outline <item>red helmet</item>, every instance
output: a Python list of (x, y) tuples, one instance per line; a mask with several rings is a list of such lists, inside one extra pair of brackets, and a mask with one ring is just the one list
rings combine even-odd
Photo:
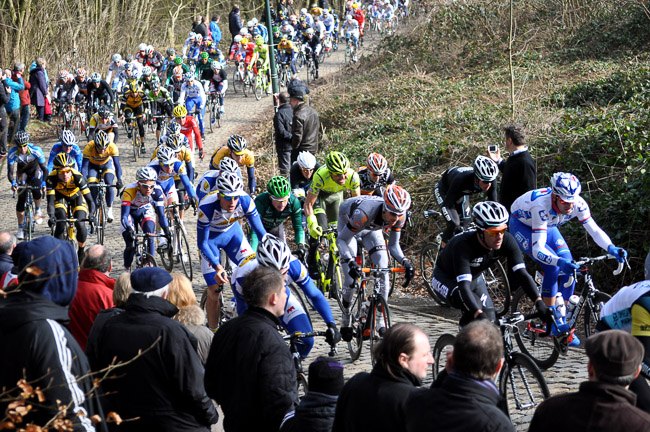
[(388, 163), (385, 157), (379, 153), (373, 152), (368, 156), (367, 161), (367, 167), (370, 172), (376, 175), (381, 175), (386, 171), (388, 167)]
[(384, 193), (384, 205), (385, 209), (393, 213), (399, 214), (403, 214), (410, 208), (411, 202), (410, 194), (400, 186), (391, 183), (386, 189)]
[(77, 76), (81, 78), (85, 77), (87, 73), (85, 68), (78, 68), (76, 72)]

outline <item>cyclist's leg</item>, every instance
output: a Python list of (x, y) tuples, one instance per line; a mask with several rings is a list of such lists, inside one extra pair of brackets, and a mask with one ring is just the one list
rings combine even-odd
[[(490, 321), (496, 322), (496, 316), (491, 298), (487, 293), (487, 289), (482, 275), (473, 280), (470, 286), (471, 291), (477, 301), (481, 305), (481, 309)], [(459, 326), (461, 327), (474, 320), (474, 312), (471, 312), (463, 300), (460, 292), (460, 288), (456, 285), (451, 291), (448, 297), (449, 303), (453, 307), (461, 310), (462, 316), (459, 322)], [(444, 285), (448, 286), (450, 280)], [(434, 277), (434, 283), (436, 280)]]
[(141, 144), (144, 149), (145, 132), (143, 116), (143, 106), (141, 105), (137, 107), (133, 111), (136, 118)]
[[(108, 162), (103, 166), (103, 179), (105, 184), (114, 185), (115, 175), (114, 163), (111, 157)], [(115, 196), (115, 188), (107, 188), (105, 194), (106, 204), (109, 209), (112, 207)]]
[[(127, 239), (126, 230), (125, 226), (121, 226), (121, 232), (125, 242), (125, 248), (123, 253), (124, 265), (125, 269), (130, 269), (133, 259), (135, 253), (134, 242)], [(131, 209), (131, 213), (128, 218), (130, 226), (135, 230), (134, 223), (134, 218), (137, 224), (144, 213), (143, 209), (139, 208), (140, 209)]]
[(32, 178), (27, 182), (28, 185), (39, 188), (32, 190), (32, 197), (34, 201), (35, 210), (37, 211), (40, 209), (42, 194), (41, 189), (43, 178), (43, 174), (40, 168), (41, 167), (37, 167)]
[[(105, 166), (105, 164), (100, 166), (92, 164), (89, 161), (88, 166), (88, 176), (87, 181), (89, 185), (96, 185), (99, 181), (99, 172), (101, 168)], [(97, 208), (97, 197), (99, 193), (99, 188), (92, 186), (94, 187), (90, 187), (91, 194), (93, 201)]]
[(447, 243), (449, 239), (453, 236), (455, 228), (455, 224), (453, 223), (448, 211), (444, 206), (444, 202), (446, 191), (441, 190), (439, 182), (434, 186), (434, 196), (439, 207), (441, 211), (447, 222), (447, 225), (445, 229), (441, 234), (441, 238), (443, 246)]
[[(155, 213), (153, 209), (147, 209), (144, 214), (141, 223), (142, 232), (146, 234), (155, 234)], [(155, 256), (155, 238), (150, 236), (147, 240), (148, 253), (152, 256)]]
[(87, 240), (87, 232), (85, 223), (80, 220), (88, 218), (88, 210), (84, 199), (81, 193), (77, 193), (72, 199), (68, 201), (68, 204), (73, 206), (73, 214), (77, 221), (75, 222), (76, 232), (76, 238), (78, 246), (78, 256), (79, 264), (83, 260), (86, 240)]
[[(362, 237), (364, 248), (367, 250), (372, 262), (376, 267), (385, 268), (389, 266), (389, 260), (386, 245), (381, 230), (375, 230), (364, 234)], [(386, 300), (388, 297), (390, 286), (388, 273), (384, 273), (381, 278), (378, 279), (379, 285), (379, 292)]]
[[(316, 261), (316, 253), (319, 243), (319, 239), (315, 239), (309, 235), (309, 250), (307, 263), (310, 276), (313, 280), (317, 280), (320, 276), (319, 274), (320, 270), (317, 262)], [(319, 197), (314, 205), (314, 213), (321, 228), (325, 229), (327, 226), (327, 217), (323, 208), (322, 207), (322, 197)]]
[(54, 215), (56, 220), (61, 221), (56, 223), (54, 234), (54, 237), (63, 240), (66, 228), (66, 224), (65, 220), (67, 217), (67, 201), (63, 198), (55, 200), (55, 208)]
[[(547, 244), (550, 249), (556, 253), (560, 257), (571, 261), (573, 258), (567, 244), (562, 235), (557, 228), (548, 228)], [(563, 298), (567, 301), (573, 294), (575, 286), (575, 280), (572, 275), (560, 274), (558, 282), (558, 291), (562, 293)]]
[[(339, 207), (343, 200), (343, 191), (331, 194), (323, 197), (322, 207), (325, 209), (326, 215), (330, 225), (338, 224), (339, 211)], [(328, 227), (323, 227), (324, 230)]]
[[(354, 290), (350, 289), (354, 281), (352, 277), (348, 274), (350, 269), (347, 261), (341, 260), (341, 264), (342, 270), (344, 276), (344, 280), (342, 289), (343, 303), (346, 308), (348, 307), (351, 302), (354, 295)], [(354, 258), (357, 254), (357, 240), (355, 236), (348, 242), (344, 242), (344, 240), (337, 238), (337, 245), (340, 250), (344, 248), (348, 248)], [(343, 324), (347, 325), (344, 320)]]
[[(18, 196), (16, 204), (16, 215), (17, 219), (18, 229), (21, 233), (24, 228), (25, 210), (25, 206), (27, 195), (26, 191), (24, 189)], [(22, 179), (17, 179), (19, 184), (20, 183), (24, 182), (26, 178), (26, 174), (22, 174)]]
[[(298, 332), (306, 333), (312, 331), (313, 329), (309, 320), (300, 302), (295, 296), (291, 296), (289, 288), (286, 287), (288, 297), (285, 309), (285, 313), (280, 318), (281, 321), (286, 330), (291, 333)], [(298, 346), (298, 351), (302, 359), (307, 357), (313, 346), (314, 342), (313, 338), (303, 338)]]

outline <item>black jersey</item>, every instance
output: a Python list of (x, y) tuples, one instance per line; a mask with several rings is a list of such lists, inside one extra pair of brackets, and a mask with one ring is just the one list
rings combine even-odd
[[(443, 174), (438, 184), (439, 191), (444, 198), (442, 205), (444, 207), (452, 207), (456, 204), (461, 202), (464, 196), (478, 193), (483, 191), (475, 184), (475, 177), (473, 168), (469, 167), (453, 167), (446, 170)], [(490, 187), (486, 193), (487, 200), (492, 201), (497, 201), (497, 185), (496, 180), (493, 180)]]
[(379, 181), (375, 183), (371, 180), (368, 168), (362, 168), (357, 171), (359, 176), (361, 195), (369, 195), (382, 196), (383, 191), (387, 185), (394, 184), (395, 180), (391, 169), (389, 168), (380, 176)]

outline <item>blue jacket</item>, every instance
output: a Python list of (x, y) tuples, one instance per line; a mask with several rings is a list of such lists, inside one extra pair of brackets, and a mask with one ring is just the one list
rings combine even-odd
[(6, 110), (8, 113), (20, 108), (20, 100), (18, 91), (26, 90), (25, 89), (24, 83), (22, 78), (18, 78), (18, 83), (10, 78), (6, 78), (5, 81), (6, 85), (11, 88), (10, 98), (8, 103), (5, 106)]
[[(52, 148), (49, 156), (47, 166), (48, 172), (52, 172), (53, 168), (53, 162), (56, 155), (64, 151), (63, 146), (61, 142), (57, 142)], [(82, 151), (79, 146), (76, 144), (72, 146), (71, 155), (74, 159), (77, 165), (75, 168), (76, 170), (81, 171), (83, 164), (83, 155)]]
[(209, 31), (210, 29), (212, 39), (215, 45), (219, 44), (222, 38), (222, 34), (219, 26), (217, 22), (215, 21), (211, 21), (209, 27)]

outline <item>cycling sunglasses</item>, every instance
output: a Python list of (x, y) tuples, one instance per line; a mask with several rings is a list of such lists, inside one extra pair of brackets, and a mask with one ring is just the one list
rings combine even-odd
[(560, 203), (564, 205), (568, 205), (576, 203), (573, 201), (567, 201), (563, 200), (560, 196), (556, 196)]
[(501, 228), (487, 229), (486, 229), (482, 231), (488, 235), (488, 236), (495, 237), (499, 235), (503, 235), (507, 229), (507, 225), (504, 225), (506, 226)]
[(72, 171), (72, 168), (70, 167), (64, 167), (57, 170), (60, 173), (67, 173)]
[(239, 198), (239, 196), (228, 196), (221, 193), (219, 193), (219, 196), (227, 201), (238, 200)]
[(274, 201), (279, 202), (287, 202), (289, 200), (289, 196), (288, 196), (281, 198), (276, 197), (272, 196), (269, 197)]
[(156, 185), (157, 184), (150, 185), (142, 183), (139, 183), (140, 186), (145, 188), (148, 189), (154, 189)]

